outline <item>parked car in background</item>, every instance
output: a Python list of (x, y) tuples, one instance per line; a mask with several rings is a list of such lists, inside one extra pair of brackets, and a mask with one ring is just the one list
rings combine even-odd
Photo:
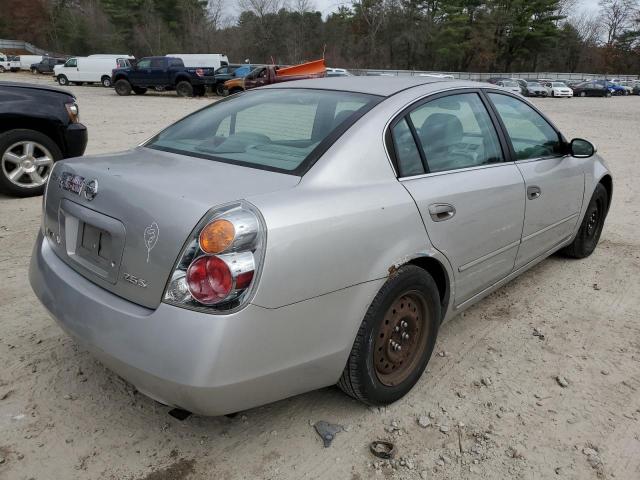
[(508, 80), (514, 80), (506, 77), (492, 77), (487, 80), (485, 80), (489, 83), (496, 85), (499, 81)]
[(77, 57), (71, 58), (63, 65), (54, 66), (54, 77), (60, 85), (67, 85), (70, 83), (81, 85), (85, 83), (100, 83), (105, 87), (112, 87), (112, 70), (120, 68), (127, 68), (132, 66), (128, 57), (94, 56), (89, 57)]
[(41, 195), (56, 161), (65, 158), (83, 155), (87, 142), (87, 131), (85, 126), (80, 123), (79, 108), (75, 98), (71, 93), (55, 88), (20, 83), (0, 82), (0, 192), (19, 196)]
[(30, 71), (32, 65), (40, 62), (46, 57), (42, 55), (21, 55), (18, 57), (20, 65), (20, 70)]
[(55, 66), (64, 64), (66, 59), (60, 58), (48, 57), (44, 57), (40, 62), (32, 64), (30, 68), (33, 75), (38, 74), (53, 73)]
[(180, 58), (166, 57), (146, 57), (139, 60), (136, 65), (123, 68), (114, 69), (112, 73), (112, 81), (117, 94), (123, 96), (129, 95), (133, 92), (138, 95), (145, 94), (149, 88), (160, 91), (167, 90), (175, 90), (178, 96), (186, 97), (205, 95), (207, 86), (215, 86), (215, 74), (213, 68), (199, 68), (186, 67)]
[(635, 95), (640, 95), (640, 83), (636, 83), (633, 88), (632, 93)]
[(573, 89), (574, 96), (587, 97), (587, 96), (608, 97), (612, 95), (611, 91), (603, 84), (596, 81), (587, 81), (589, 82), (584, 82), (573, 85), (572, 89)]
[(422, 73), (417, 76), (424, 77), (433, 78), (448, 79), (452, 79), (456, 78), (454, 76), (450, 74), (430, 73)]
[(234, 70), (234, 77), (237, 78), (243, 78), (247, 76), (250, 72), (256, 68), (256, 66), (255, 65), (247, 64), (243, 64)]
[(532, 79), (518, 79), (519, 83), (525, 87), (524, 95), (531, 97), (544, 97), (548, 96), (547, 90), (538, 80)]
[(224, 95), (225, 93), (224, 83), (229, 80), (235, 77), (235, 71), (241, 66), (237, 65), (224, 65), (215, 70), (214, 74), (215, 76), (215, 83), (213, 87), (215, 93), (220, 96)]
[(552, 81), (543, 83), (543, 85), (547, 90), (549, 96), (554, 97), (564, 97), (569, 98), (573, 97), (573, 90), (567, 86), (564, 82), (558, 81)]
[(326, 75), (326, 77), (340, 77), (353, 76), (353, 74), (346, 69), (340, 68), (327, 68), (325, 69)]
[(613, 83), (609, 81), (603, 80), (596, 80), (596, 82), (604, 86), (610, 91), (612, 95), (619, 96), (628, 95), (628, 91), (623, 87), (619, 85)]
[(496, 82), (496, 86), (502, 87), (509, 91), (514, 92), (512, 93), (522, 94), (522, 89), (519, 83), (513, 80), (504, 79)]
[(323, 59), (287, 67), (282, 67), (275, 65), (264, 66), (255, 68), (250, 74), (243, 78), (238, 78), (227, 81), (224, 85), (225, 90), (230, 94), (234, 94), (243, 91), (262, 86), (289, 81), (323, 77), (327, 74)]
[(166, 57), (178, 58), (182, 60), (186, 68), (195, 68), (199, 67), (215, 69), (229, 64), (227, 56), (223, 54), (167, 54)]
[(0, 73), (3, 73), (7, 71), (15, 72), (20, 70), (20, 63), (18, 57), (4, 54), (0, 52)]
[(139, 390), (162, 403), (204, 415), (225, 415), (336, 383), (349, 396), (370, 405), (386, 405), (403, 398), (422, 377), (434, 349), (440, 325), (559, 250), (574, 258), (586, 258), (596, 250), (610, 204), (613, 178), (592, 144), (582, 139), (567, 140), (548, 118), (522, 97), (485, 84), (412, 77), (381, 78), (351, 77), (303, 80), (256, 89), (208, 106), (182, 119), (130, 152), (79, 158), (57, 164), (43, 204), (43, 218), (29, 267), (29, 280), (38, 300), (71, 337)]

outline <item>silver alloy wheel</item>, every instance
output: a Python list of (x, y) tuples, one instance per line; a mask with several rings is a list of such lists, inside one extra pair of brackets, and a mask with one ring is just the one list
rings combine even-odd
[(36, 188), (45, 184), (50, 173), (54, 163), (53, 156), (43, 145), (31, 140), (23, 140), (12, 145), (3, 153), (1, 161), (2, 172), (9, 181), (15, 185), (22, 188)]

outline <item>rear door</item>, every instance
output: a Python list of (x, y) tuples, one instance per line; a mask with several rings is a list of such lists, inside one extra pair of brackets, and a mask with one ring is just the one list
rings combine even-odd
[(454, 303), (458, 306), (509, 274), (513, 269), (521, 234), (524, 215), (524, 184), (521, 174), (513, 162), (505, 161), (504, 142), (495, 126), (496, 122), (479, 91), (465, 90), (429, 98), (419, 103), (393, 122), (390, 131), (390, 149), (394, 150), (400, 180), (414, 199), (420, 211), (430, 243), (445, 255), (451, 264), (455, 277)]
[(509, 139), (513, 157), (525, 180), (526, 194), (525, 217), (521, 243), (516, 260), (516, 268), (525, 265), (539, 256), (547, 253), (570, 237), (578, 221), (584, 193), (584, 161), (564, 154), (563, 141), (559, 132), (538, 112), (524, 101), (506, 94), (494, 92), (488, 94), (504, 126)]

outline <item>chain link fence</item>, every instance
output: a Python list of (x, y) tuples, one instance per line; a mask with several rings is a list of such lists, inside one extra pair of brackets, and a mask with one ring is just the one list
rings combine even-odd
[(607, 79), (618, 79), (624, 81), (629, 81), (639, 79), (640, 75), (626, 75), (581, 73), (539, 72), (497, 73), (459, 72), (433, 71), (403, 70), (371, 69), (349, 69), (353, 74), (364, 76), (380, 75), (389, 76), (424, 76), (445, 75), (450, 76), (456, 79), (479, 81), (486, 81), (492, 78), (511, 78), (534, 79), (562, 80), (569, 81)]

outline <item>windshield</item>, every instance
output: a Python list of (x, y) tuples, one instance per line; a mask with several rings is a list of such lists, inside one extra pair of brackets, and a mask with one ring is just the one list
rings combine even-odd
[(503, 86), (508, 87), (514, 87), (518, 86), (517, 82), (513, 81), (502, 81)]
[(533, 81), (528, 81), (527, 84), (528, 86), (533, 87), (538, 87), (542, 86), (537, 82)]
[(560, 82), (553, 82), (552, 85), (554, 87), (566, 87), (566, 85), (564, 83)]
[(247, 92), (218, 102), (195, 113), (170, 126), (147, 143), (146, 147), (228, 163), (300, 175), (358, 118), (380, 101), (380, 97), (356, 93), (324, 90), (290, 89), (268, 89)]

